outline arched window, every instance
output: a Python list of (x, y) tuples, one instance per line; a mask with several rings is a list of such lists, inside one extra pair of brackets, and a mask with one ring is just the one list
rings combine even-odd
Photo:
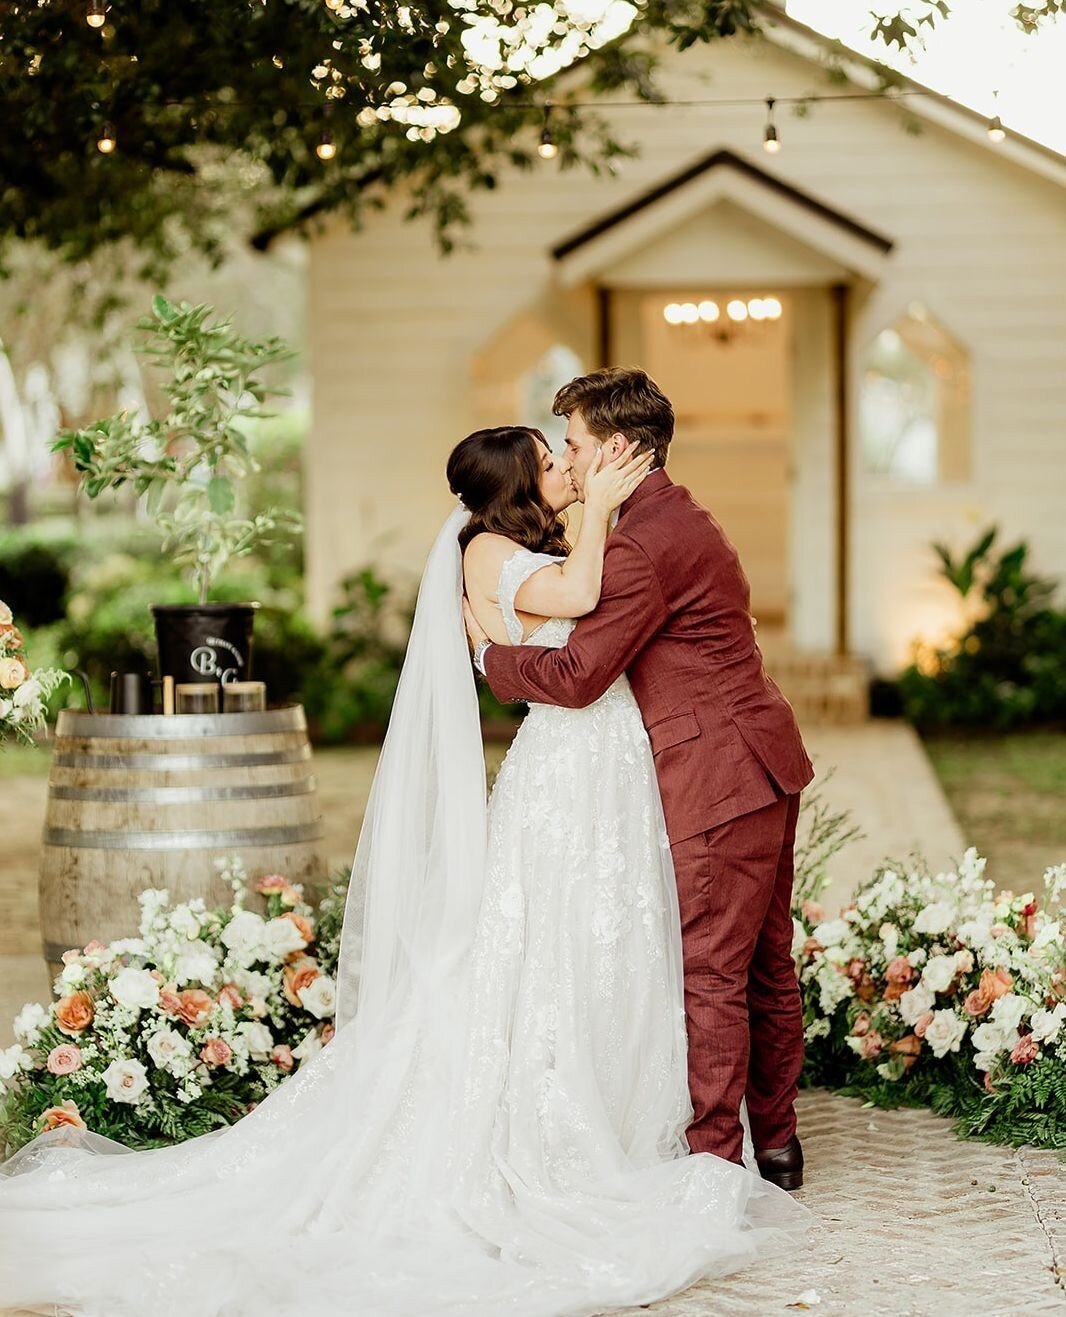
[(555, 452), (562, 449), (568, 419), (552, 415), (552, 403), (558, 390), (572, 379), (584, 373), (584, 366), (575, 353), (565, 345), (555, 344), (546, 351), (540, 359), (524, 376), (522, 382), (522, 409), (521, 422), (540, 429)]
[(863, 464), (868, 473), (912, 485), (931, 485), (942, 481), (965, 478), (969, 473), (970, 371), (967, 351), (917, 303), (891, 326), (879, 332), (863, 361), (860, 403), (860, 422)]

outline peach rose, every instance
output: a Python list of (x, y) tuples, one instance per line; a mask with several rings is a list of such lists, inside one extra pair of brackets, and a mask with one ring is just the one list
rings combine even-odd
[(63, 1126), (86, 1129), (86, 1124), (80, 1115), (77, 1105), (73, 1100), (69, 1099), (58, 1105), (45, 1109), (40, 1118), (43, 1130), (48, 1130)]
[(287, 884), (281, 891), (280, 895), (282, 903), (289, 906), (294, 906), (300, 902), (302, 898), (301, 892), (293, 885)]
[(1001, 965), (994, 970), (983, 970), (978, 990), (987, 997), (990, 1004), (1007, 994), (1011, 990), (1014, 980), (1008, 971)]
[(173, 985), (165, 985), (160, 992), (158, 1006), (161, 1012), (172, 1018), (180, 1018), (182, 1007), (181, 995)]
[(214, 1000), (204, 989), (183, 989), (179, 994), (179, 1016), (189, 1026), (196, 1027), (206, 1020), (214, 1006)]
[(995, 1085), (992, 1080), (990, 1072), (986, 1071), (984, 1075), (983, 1086), (988, 1093), (993, 1093), (997, 1091)]
[(857, 1015), (850, 1031), (851, 1035), (860, 1037), (865, 1036), (869, 1032), (871, 1025), (871, 1017), (868, 1012), (862, 1011)]
[(803, 919), (809, 924), (813, 926), (824, 922), (825, 918), (825, 911), (823, 906), (818, 902), (811, 900), (807, 900), (802, 903), (801, 912)]
[(333, 1021), (326, 1021), (323, 1025), (320, 1031), (320, 1036), (323, 1046), (331, 1041), (335, 1034), (335, 1027)]
[(62, 998), (55, 1007), (55, 1018), (58, 1029), (69, 1034), (79, 1034), (90, 1026), (94, 1017), (94, 1008), (92, 996), (88, 992), (79, 991)]
[(204, 1063), (211, 1066), (227, 1066), (232, 1058), (232, 1047), (222, 1038), (209, 1038), (202, 1047), (199, 1054)]
[(863, 1038), (862, 1056), (867, 1059), (872, 1059), (879, 1055), (883, 1047), (884, 1041), (882, 1036), (877, 1030), (870, 1030)]
[(81, 954), (78, 949), (72, 948), (64, 951), (61, 956), (61, 962), (65, 965), (78, 962)]
[(239, 1008), (243, 1003), (244, 999), (242, 994), (238, 987), (232, 983), (226, 983), (219, 992), (216, 1000), (221, 1004), (227, 1004), (235, 1010)]
[(314, 939), (314, 932), (313, 927), (309, 919), (293, 911), (287, 911), (279, 917), (293, 923), (306, 943), (310, 944)]
[(927, 1029), (933, 1018), (933, 1011), (927, 1011), (920, 1016), (914, 1025), (914, 1034), (919, 1039), (924, 1038)]
[(886, 978), (889, 983), (906, 985), (910, 983), (914, 976), (914, 970), (906, 956), (899, 955), (889, 962), (886, 968)]
[(279, 1069), (288, 1072), (293, 1069), (295, 1063), (291, 1047), (288, 1045), (281, 1044), (274, 1047), (270, 1055), (271, 1059)]
[(320, 972), (317, 962), (311, 957), (304, 956), (285, 966), (283, 973), (283, 989), (286, 997), (292, 1005), (303, 1008), (298, 995), (299, 991), (307, 986), (319, 976)]
[(877, 994), (877, 986), (875, 981), (868, 972), (864, 972), (859, 982), (855, 988), (855, 993), (858, 999), (866, 1003), (872, 1002), (875, 998)]
[(92, 954), (106, 949), (105, 944), (97, 939), (92, 939), (83, 946), (84, 954)]
[(22, 659), (15, 657), (0, 658), (0, 687), (11, 690), (20, 687), (29, 677), (29, 669)]
[(856, 980), (860, 980), (863, 974), (865, 967), (865, 962), (860, 958), (854, 958), (848, 962), (846, 971), (849, 978)]
[(1039, 1045), (1030, 1034), (1022, 1036), (1012, 1051), (1010, 1058), (1013, 1063), (1020, 1065), (1027, 1065), (1037, 1060), (1041, 1053)]
[(50, 1050), (46, 1063), (47, 1069), (53, 1074), (59, 1076), (70, 1074), (80, 1069), (82, 1062), (81, 1050), (74, 1044), (60, 1044)]
[(272, 874), (259, 878), (254, 886), (257, 893), (266, 894), (282, 891), (288, 884), (284, 876), (277, 874)]
[(985, 1013), (989, 1010), (991, 1003), (988, 997), (979, 989), (973, 989), (964, 1000), (963, 1007), (967, 1014), (973, 1017), (977, 1017)]
[(892, 1042), (889, 1049), (892, 1053), (903, 1057), (905, 1070), (913, 1066), (922, 1047), (921, 1039), (912, 1033)]
[(806, 939), (802, 948), (802, 955), (805, 959), (811, 957), (818, 952), (823, 951), (824, 947), (815, 937), (811, 936)]

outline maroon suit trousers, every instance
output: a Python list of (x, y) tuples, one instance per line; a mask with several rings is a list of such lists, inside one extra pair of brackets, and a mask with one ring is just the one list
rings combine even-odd
[(738, 1163), (742, 1156), (741, 1100), (746, 1096), (755, 1150), (784, 1147), (796, 1129), (794, 1105), (803, 1058), (802, 1008), (791, 949), (793, 936), (791, 909), (794, 845), (800, 797), (796, 792), (672, 845), (682, 927), (689, 1078), (694, 1118), (686, 1134), (692, 1152), (711, 1152)]

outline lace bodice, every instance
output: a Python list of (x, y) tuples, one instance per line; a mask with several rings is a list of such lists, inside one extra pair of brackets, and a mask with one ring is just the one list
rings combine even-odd
[(565, 557), (535, 552), (520, 546), (502, 565), (498, 582), (497, 595), (509, 641), (515, 645), (524, 643), (559, 648), (565, 644), (575, 624), (575, 618), (552, 617), (537, 625), (527, 636), (523, 637), (523, 627), (515, 609), (515, 598), (523, 583), (539, 569), (549, 564), (565, 562)]

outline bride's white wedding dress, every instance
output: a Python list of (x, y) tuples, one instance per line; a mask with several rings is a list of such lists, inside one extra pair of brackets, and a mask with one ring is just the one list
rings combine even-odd
[[(322, 1317), (388, 1314), (574, 1317), (643, 1303), (805, 1242), (810, 1212), (748, 1170), (708, 1154), (687, 1155), (688, 1098), (679, 921), (667, 839), (650, 746), (625, 676), (586, 710), (533, 705), (498, 772), (487, 813), (487, 845), (461, 956), (438, 930), (462, 925), (463, 886), (419, 888), (416, 929), (387, 949), (391, 989), (361, 995), (359, 1015), (238, 1124), (169, 1148), (134, 1152), (94, 1134), (42, 1134), (1, 1168), (0, 1183), (0, 1306), (60, 1304), (88, 1317), (260, 1317), (302, 1311)], [(374, 875), (368, 900), (363, 975), (380, 971), (382, 909), (409, 925), (412, 909)], [(502, 568), (499, 596), (512, 642), (523, 640), (513, 601), (522, 581), (553, 558), (519, 549)], [(524, 639), (532, 644), (562, 646), (574, 623), (552, 618)], [(371, 799), (376, 845), (381, 845), (388, 802)], [(387, 742), (374, 790), (391, 784)], [(446, 836), (459, 847), (458, 825), (449, 821)]]

